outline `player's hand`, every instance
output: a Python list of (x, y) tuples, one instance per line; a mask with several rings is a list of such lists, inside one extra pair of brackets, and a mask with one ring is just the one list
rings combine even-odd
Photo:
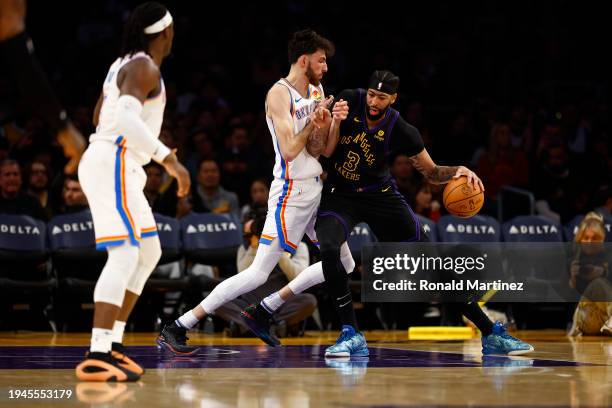
[(332, 110), (332, 114), (333, 120), (338, 122), (344, 120), (348, 117), (349, 109), (348, 102), (342, 99), (340, 99), (334, 106)]
[(171, 153), (164, 159), (162, 164), (168, 173), (173, 177), (177, 179), (178, 186), (177, 193), (177, 197), (184, 197), (190, 192), (190, 188), (191, 182), (189, 173), (185, 167), (178, 161), (176, 154), (176, 149), (173, 149)]
[(315, 109), (316, 110), (310, 114), (310, 119), (314, 125), (317, 129), (321, 129), (326, 127), (330, 125), (331, 121), (331, 115), (330, 110), (320, 105)]
[(485, 191), (484, 186), (481, 180), (474, 172), (463, 166), (459, 166), (456, 172), (452, 179), (456, 179), (462, 176), (466, 176), (468, 180), (468, 184), (475, 190)]
[(334, 100), (334, 96), (332, 95), (330, 95), (317, 106), (319, 107), (325, 108), (329, 110), (330, 110), (331, 105), (332, 105)]
[(85, 148), (85, 140), (81, 133), (72, 124), (68, 124), (66, 127), (58, 132), (57, 137), (58, 142), (62, 146), (64, 154), (69, 160), (64, 169), (64, 174), (75, 174), (78, 169), (78, 165)]

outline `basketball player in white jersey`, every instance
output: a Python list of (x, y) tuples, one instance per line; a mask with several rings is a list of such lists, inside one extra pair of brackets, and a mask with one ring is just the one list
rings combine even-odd
[[(199, 349), (186, 344), (186, 331), (192, 328), (207, 314), (212, 313), (220, 306), (262, 285), (285, 252), (293, 255), (305, 232), (316, 245), (314, 226), (322, 188), (320, 177), (322, 170), (317, 154), (325, 153), (327, 136), (334, 122), (328, 109), (332, 98), (324, 99), (324, 92), (320, 82), (327, 69), (327, 57), (333, 54), (334, 48), (333, 43), (311, 30), (303, 30), (295, 33), (289, 43), (288, 51), (291, 68), (288, 76), (275, 83), (268, 93), (266, 100), (266, 117), (277, 159), (273, 170), (274, 178), (270, 190), (267, 217), (256, 256), (251, 266), (244, 271), (222, 282), (197, 306), (172, 323), (165, 326), (157, 340), (159, 346), (177, 355), (192, 355)], [(339, 101), (336, 105), (334, 115), (348, 114), (347, 103)], [(278, 344), (278, 339), (269, 337), (266, 341), (272, 345)], [(350, 259), (350, 252), (347, 246), (346, 251)]]
[(127, 319), (147, 280), (161, 256), (161, 248), (153, 215), (143, 192), (146, 176), (142, 167), (152, 159), (161, 164), (178, 182), (178, 196), (185, 196), (189, 190), (190, 182), (188, 172), (178, 161), (176, 156), (158, 138), (163, 119), (166, 95), (160, 72), (161, 63), (170, 52), (174, 33), (171, 15), (162, 4), (149, 2), (136, 7), (126, 24), (123, 48), (120, 57), (111, 65), (103, 86), (103, 90), (94, 113), (95, 134), (90, 137), (90, 144), (79, 165), (79, 178), (92, 213), (97, 249), (107, 249), (108, 258), (94, 290), (95, 309), (90, 350), (85, 360), (76, 367), (76, 376), (82, 381), (135, 381), (145, 371), (126, 355), (122, 345), (123, 332)]

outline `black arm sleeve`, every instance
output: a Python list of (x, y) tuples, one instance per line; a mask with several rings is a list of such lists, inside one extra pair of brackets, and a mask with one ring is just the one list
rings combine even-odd
[(391, 156), (394, 157), (400, 154), (404, 154), (410, 157), (418, 154), (422, 152), (424, 148), (424, 143), (420, 133), (417, 128), (407, 123), (403, 118), (399, 117), (392, 131), (389, 148)]
[(66, 113), (60, 104), (49, 83), (46, 76), (33, 52), (33, 47), (25, 31), (16, 36), (4, 41), (0, 42), (0, 54), (10, 73), (17, 88), (33, 110), (51, 127), (56, 131), (65, 127), (68, 121)]

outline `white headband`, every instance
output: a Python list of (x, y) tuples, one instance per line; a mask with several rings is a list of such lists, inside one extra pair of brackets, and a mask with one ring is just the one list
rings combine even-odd
[(145, 28), (144, 31), (145, 34), (155, 34), (160, 32), (172, 24), (173, 20), (171, 15), (168, 10), (165, 15), (159, 20), (153, 24)]

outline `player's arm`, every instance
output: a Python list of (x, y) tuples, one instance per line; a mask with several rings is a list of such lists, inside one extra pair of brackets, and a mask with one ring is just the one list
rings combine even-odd
[(63, 148), (65, 156), (70, 159), (64, 170), (66, 174), (71, 174), (76, 172), (79, 160), (85, 148), (85, 141), (82, 135), (71, 123), (65, 111), (55, 95), (51, 86), (35, 55), (31, 42), (25, 30), (25, 19), (26, 9), (25, 0), (0, 0), (0, 56), (20, 94), (28, 101), (30, 106), (35, 107), (37, 113), (57, 134), (57, 139)]
[(278, 141), (281, 154), (285, 160), (290, 161), (294, 160), (305, 147), (309, 136), (317, 126), (321, 126), (325, 113), (326, 109), (318, 108), (311, 115), (311, 121), (298, 133), (294, 135), (293, 124), (290, 109), (291, 104), (290, 95), (282, 85), (272, 87), (268, 94), (266, 105), (267, 115), (271, 118)]
[(474, 172), (463, 166), (442, 166), (436, 165), (425, 148), (419, 154), (411, 156), (410, 159), (411, 164), (421, 173), (426, 177), (427, 181), (433, 184), (446, 184), (452, 179), (458, 178), (462, 176), (467, 176), (468, 180), (468, 183), (471, 183), (474, 189), (480, 188), (484, 192), (484, 187), (482, 182), (480, 179)]
[(126, 145), (133, 147), (148, 154), (157, 162), (163, 165), (167, 172), (177, 179), (178, 185), (177, 196), (182, 197), (189, 193), (190, 185), (189, 172), (179, 163), (175, 153), (163, 144), (150, 130), (140, 116), (145, 102), (149, 94), (155, 90), (159, 84), (160, 74), (158, 68), (147, 59), (139, 58), (127, 64), (121, 70), (118, 75), (117, 81), (120, 91), (120, 96), (117, 102), (117, 131), (126, 138)]
[(333, 153), (337, 145), (339, 138), (341, 124), (348, 116), (351, 107), (355, 108), (358, 104), (358, 91), (354, 89), (346, 89), (341, 92), (338, 97), (338, 101), (332, 106), (332, 121), (325, 149), (322, 153), (322, 155), (329, 158)]
[(484, 191), (484, 187), (481, 181), (475, 173), (463, 166), (440, 166), (435, 163), (425, 148), (422, 138), (418, 130), (400, 117), (398, 119), (391, 135), (390, 146), (393, 152), (406, 154), (414, 168), (424, 175), (428, 182), (434, 184), (447, 184), (451, 179), (466, 176), (475, 189), (478, 187)]

